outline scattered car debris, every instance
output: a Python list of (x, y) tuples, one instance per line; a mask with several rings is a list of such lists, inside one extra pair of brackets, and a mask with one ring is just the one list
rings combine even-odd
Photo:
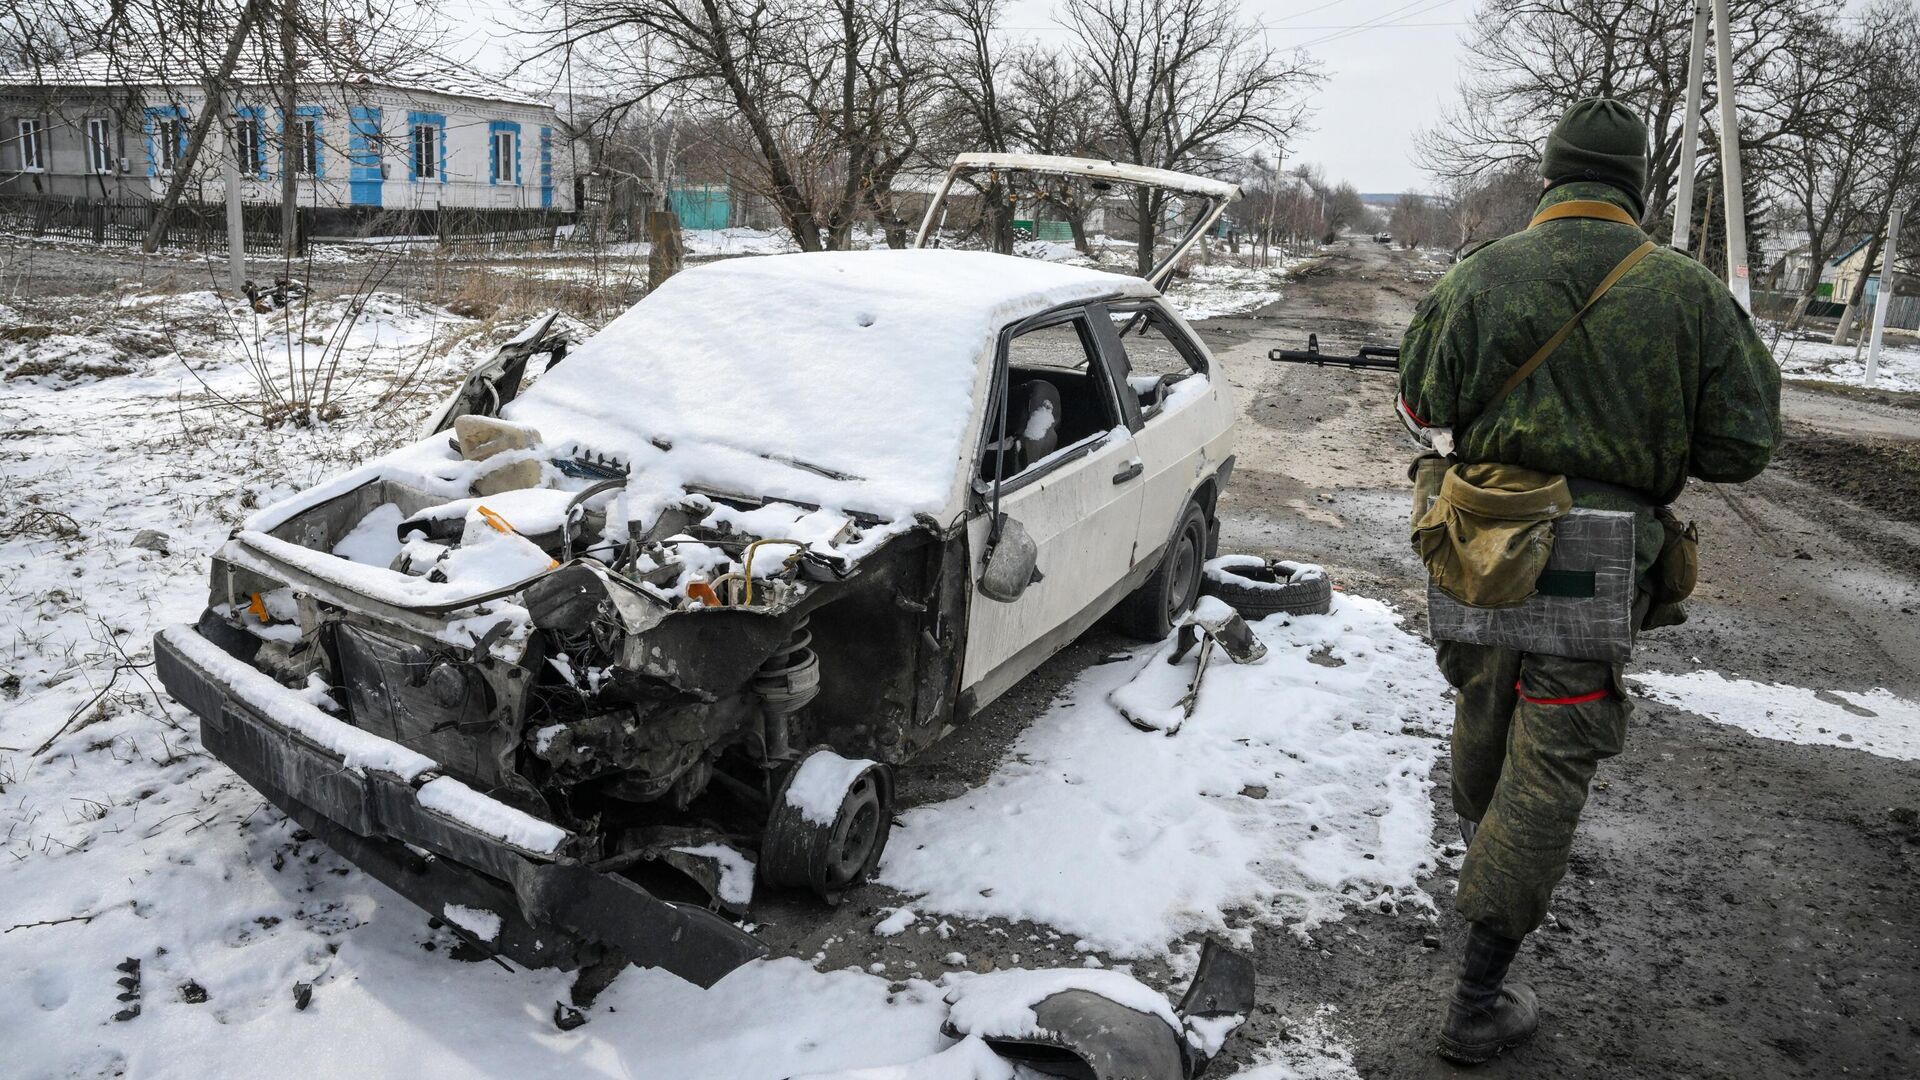
[(588, 1019), (582, 1010), (560, 1002), (556, 1002), (553, 1017), (554, 1027), (563, 1032), (574, 1030), (586, 1024)]
[[(1266, 657), (1267, 647), (1256, 638), (1242, 616), (1217, 597), (1204, 596), (1181, 621), (1173, 641), (1163, 649), (1166, 665), (1177, 667), (1190, 653), (1195, 657), (1192, 675), (1182, 680), (1170, 679), (1162, 665), (1150, 663), (1140, 676), (1112, 690), (1107, 700), (1137, 729), (1175, 735), (1196, 709), (1201, 687), (1216, 647), (1223, 649), (1235, 664), (1257, 663)], [(1177, 688), (1180, 695), (1169, 704), (1165, 697)]]
[(135, 535), (129, 545), (135, 548), (152, 551), (163, 555), (169, 553), (170, 539), (165, 533), (154, 529), (141, 529)]
[(1202, 1074), (1232, 1031), (1253, 1013), (1255, 977), (1253, 961), (1208, 939), (1192, 982), (1177, 1010), (1159, 993), (1120, 972), (1105, 969), (1010, 970), (964, 979), (948, 993), (949, 1017), (944, 1030), (951, 1038), (977, 1037), (1004, 1059), (1049, 1074), (1091, 1077), (1095, 1080), (1189, 1080)]
[(205, 1003), (209, 998), (207, 990), (196, 981), (190, 979), (179, 986), (180, 1001), (187, 1004), (198, 1004)]
[(1323, 567), (1314, 564), (1268, 559), (1250, 555), (1226, 555), (1211, 560), (1206, 564), (1202, 592), (1218, 597), (1246, 618), (1259, 619), (1274, 614), (1306, 615), (1327, 613), (1331, 608), (1332, 584)]
[(313, 987), (310, 982), (301, 981), (294, 984), (292, 988), (292, 997), (296, 1011), (305, 1011), (312, 1001)]

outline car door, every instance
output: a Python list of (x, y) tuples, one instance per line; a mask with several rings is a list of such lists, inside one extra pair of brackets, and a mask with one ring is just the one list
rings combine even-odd
[[(963, 680), (978, 706), (990, 701), (1100, 617), (1127, 590), (1144, 487), (1142, 466), (1121, 410), (1116, 382), (1100, 351), (1092, 315), (1082, 307), (1033, 318), (1004, 332), (996, 361), (994, 395), (975, 477), (975, 509), (968, 522), (972, 585)], [(1020, 524), (1036, 545), (1038, 575), (1014, 601), (1000, 602), (980, 592), (997, 497), (999, 512)], [(1059, 397), (1054, 444), (1021, 439), (1045, 426), (1033, 420), (1046, 409), (1022, 410), (1022, 402), (1048, 399), (1044, 388), (1033, 390), (1034, 382), (1047, 384)], [(1003, 404), (1010, 422), (1004, 430), (1000, 420)]]
[(1208, 355), (1200, 343), (1156, 300), (1113, 302), (1105, 310), (1123, 360), (1118, 381), (1129, 389), (1136, 451), (1143, 464), (1143, 497), (1136, 557), (1150, 561), (1167, 542), (1198, 483), (1218, 469), (1227, 450), (1221, 440), (1224, 429), (1215, 396), (1222, 391), (1211, 383)]

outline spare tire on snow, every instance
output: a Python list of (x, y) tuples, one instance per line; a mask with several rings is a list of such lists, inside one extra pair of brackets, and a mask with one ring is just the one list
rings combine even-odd
[(1252, 620), (1278, 613), (1301, 615), (1327, 613), (1331, 608), (1332, 586), (1326, 571), (1318, 565), (1266, 559), (1249, 555), (1226, 555), (1208, 561), (1204, 567), (1202, 593), (1220, 598), (1245, 618)]

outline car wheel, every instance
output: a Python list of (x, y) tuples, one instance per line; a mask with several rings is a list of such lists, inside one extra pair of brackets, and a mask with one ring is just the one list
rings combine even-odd
[(1191, 610), (1201, 595), (1203, 578), (1202, 572), (1209, 540), (1209, 530), (1205, 512), (1197, 505), (1189, 502), (1173, 539), (1152, 576), (1137, 590), (1121, 601), (1116, 610), (1116, 620), (1122, 632), (1142, 640), (1155, 641), (1165, 638), (1177, 620)]
[[(762, 843), (758, 871), (762, 882), (777, 887), (808, 887), (829, 903), (837, 903), (843, 893), (867, 880), (877, 866), (890, 834), (892, 811), (892, 782), (885, 765), (853, 761), (820, 747), (790, 767), (776, 791)], [(808, 789), (804, 796), (788, 797), (797, 780)], [(811, 772), (810, 779), (800, 780), (803, 769)], [(821, 811), (832, 809), (830, 819)]]
[(1256, 556), (1230, 555), (1205, 563), (1202, 591), (1224, 601), (1245, 619), (1255, 620), (1279, 613), (1298, 615), (1323, 614), (1331, 609), (1332, 590), (1330, 579), (1321, 567), (1310, 564), (1267, 560)]

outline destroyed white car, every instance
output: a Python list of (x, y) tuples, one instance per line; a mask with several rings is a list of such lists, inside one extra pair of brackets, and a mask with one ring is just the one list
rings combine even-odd
[[(708, 984), (765, 949), (712, 907), (740, 914), (758, 882), (837, 895), (872, 871), (889, 832), (893, 765), (913, 758), (1105, 616), (1140, 638), (1160, 638), (1195, 602), (1216, 537), (1215, 504), (1231, 471), (1233, 403), (1206, 347), (1147, 280), (988, 253), (924, 249), (784, 255), (722, 261), (684, 271), (584, 343), (572, 345), (542, 319), (474, 373), (420, 441), (254, 515), (214, 556), (209, 604), (195, 625), (166, 629), (155, 642), (160, 674), (172, 695), (199, 715), (205, 747), (332, 848), (436, 915), (451, 903), (502, 916), (485, 948), (529, 964), (575, 966), (615, 956)], [(521, 393), (529, 360), (543, 355), (547, 368)]]

